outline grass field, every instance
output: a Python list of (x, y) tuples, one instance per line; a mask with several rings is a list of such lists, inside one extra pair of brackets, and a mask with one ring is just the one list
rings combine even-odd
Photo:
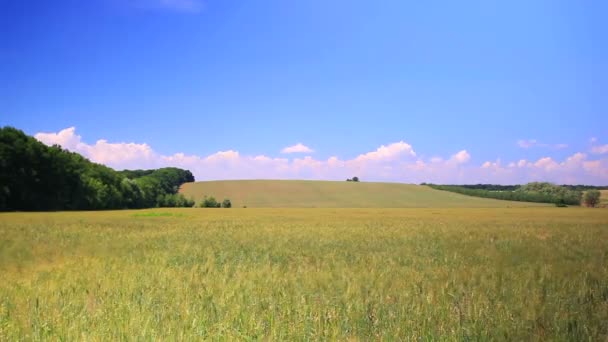
[(459, 194), (436, 190), (423, 186), (398, 183), (387, 183), (332, 181), (267, 180), (241, 180), (237, 181), (212, 181), (189, 183), (184, 184), (179, 192), (200, 202), (205, 195), (214, 197), (220, 201), (225, 198), (230, 198), (234, 207), (281, 207), (292, 208), (296, 207), (343, 208), (402, 208), (465, 207), (469, 208), (486, 207), (517, 207), (546, 206), (546, 204), (504, 201), (466, 196)]
[(410, 209), (191, 209), (56, 213), (0, 213), (0, 340), (236, 340), (433, 340), (545, 340), (602, 341), (608, 339), (608, 211), (600, 209), (548, 207), (544, 208)]
[(608, 190), (600, 190), (601, 195), (600, 196), (600, 206), (608, 206)]

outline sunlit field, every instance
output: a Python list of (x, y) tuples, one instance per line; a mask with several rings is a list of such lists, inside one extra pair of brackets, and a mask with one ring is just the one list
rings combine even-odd
[(436, 190), (430, 187), (411, 184), (371, 182), (322, 181), (300, 180), (224, 180), (222, 181), (213, 181), (191, 182), (183, 184), (180, 191), (185, 197), (200, 201), (206, 196), (213, 196), (220, 200), (227, 198), (231, 199), (233, 207), (264, 208), (418, 208), (491, 208), (552, 206), (552, 204), (508, 201), (468, 196), (452, 192)]
[(601, 209), (536, 207), (532, 208), (426, 209), (164, 209), (129, 211), (39, 213), (0, 213), (0, 340), (195, 340), (199, 339), (238, 340), (419, 340), (606, 340), (608, 336), (608, 211)]

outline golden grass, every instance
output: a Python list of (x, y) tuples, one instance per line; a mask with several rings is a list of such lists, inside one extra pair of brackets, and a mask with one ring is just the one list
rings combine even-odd
[(0, 340), (198, 340), (203, 339), (226, 340), (431, 340), (605, 340), (608, 336), (608, 212), (595, 208), (549, 208), (439, 209), (162, 209), (153, 210), (63, 213), (5, 213), (0, 216)]
[(220, 201), (226, 198), (230, 199), (234, 207), (263, 208), (277, 207), (290, 208), (333, 208), (435, 208), (518, 207), (547, 206), (547, 204), (505, 201), (467, 196), (451, 192), (435, 190), (426, 186), (398, 183), (389, 183), (330, 181), (272, 180), (238, 180), (236, 181), (209, 181), (184, 184), (180, 190), (185, 196), (200, 201), (205, 196), (213, 196)]
[(600, 190), (600, 206), (608, 206), (608, 190)]

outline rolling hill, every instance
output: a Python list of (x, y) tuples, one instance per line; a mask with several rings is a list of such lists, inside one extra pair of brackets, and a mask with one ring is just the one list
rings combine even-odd
[(425, 186), (395, 183), (328, 181), (277, 180), (232, 180), (228, 181), (209, 181), (186, 183), (181, 186), (180, 193), (199, 201), (205, 196), (212, 196), (220, 201), (228, 197), (232, 202), (233, 207), (300, 207), (359, 208), (366, 207), (371, 208), (380, 207), (391, 208), (408, 207), (412, 208), (421, 207), (511, 207), (547, 206), (547, 204), (505, 201), (472, 197), (445, 191), (435, 190)]

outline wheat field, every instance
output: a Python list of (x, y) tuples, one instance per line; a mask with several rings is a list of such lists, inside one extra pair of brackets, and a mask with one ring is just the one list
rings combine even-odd
[(599, 208), (538, 208), (412, 209), (161, 209), (129, 211), (38, 213), (0, 213), (0, 340), (362, 340), (607, 340), (608, 328), (608, 212)]
[(226, 198), (230, 199), (234, 207), (263, 208), (418, 208), (492, 208), (548, 206), (552, 204), (508, 201), (467, 196), (452, 192), (436, 190), (426, 186), (400, 183), (329, 181), (294, 180), (225, 180), (221, 181), (207, 181), (188, 183), (183, 184), (179, 192), (188, 197), (200, 202), (205, 196), (212, 196), (220, 201)]

